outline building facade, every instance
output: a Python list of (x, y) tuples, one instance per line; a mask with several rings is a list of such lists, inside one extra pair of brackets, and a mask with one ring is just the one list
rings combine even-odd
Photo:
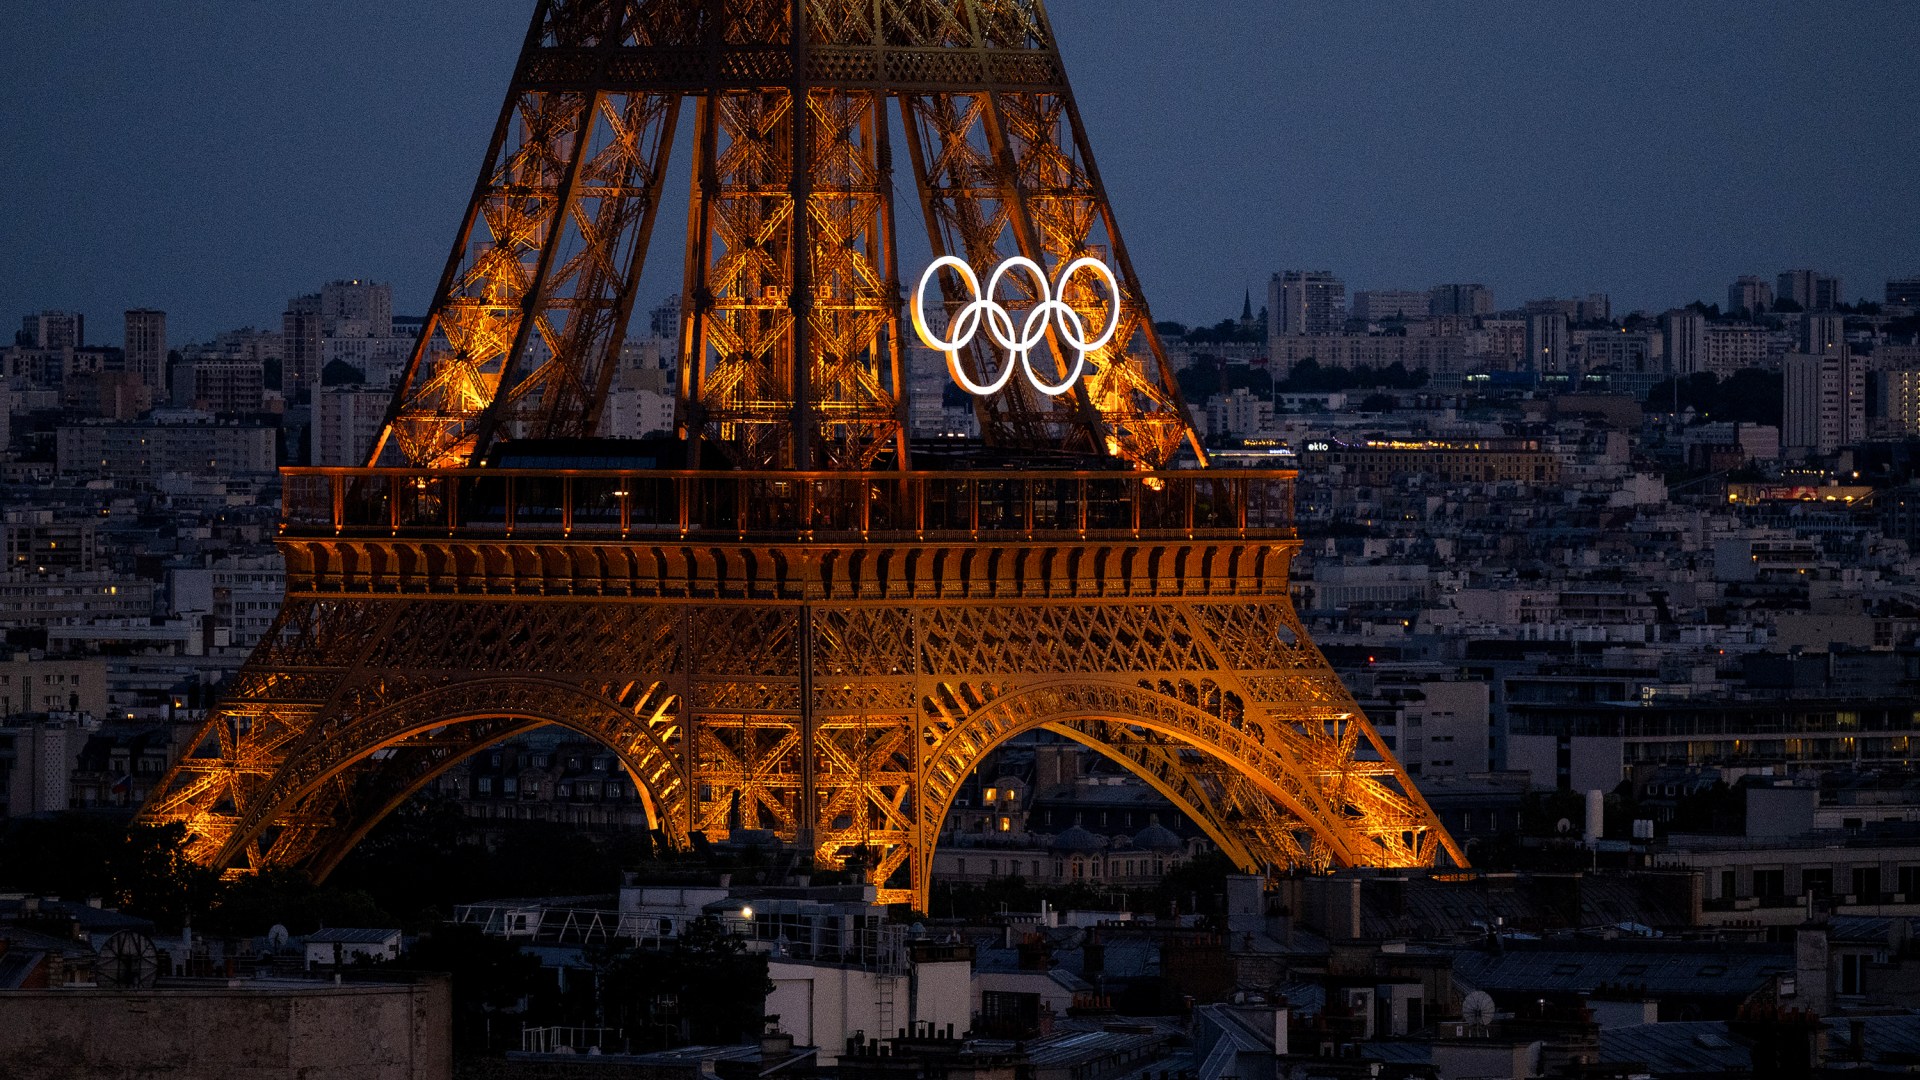
[(1330, 271), (1293, 270), (1274, 274), (1269, 287), (1269, 336), (1336, 333), (1343, 329), (1346, 316), (1345, 283)]
[(123, 347), (127, 368), (138, 376), (146, 386), (157, 391), (166, 386), (167, 345), (166, 340), (166, 316), (164, 311), (149, 309), (129, 309), (124, 314), (125, 325)]
[(1784, 362), (1782, 443), (1787, 452), (1827, 454), (1866, 438), (1866, 382), (1864, 361), (1843, 349), (1818, 355), (1790, 354)]

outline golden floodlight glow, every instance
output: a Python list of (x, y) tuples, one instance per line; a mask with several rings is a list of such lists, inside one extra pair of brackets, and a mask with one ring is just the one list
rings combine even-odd
[[(881, 903), (927, 904), (946, 815), (995, 749), (1031, 731), (1069, 740), (1138, 777), (1243, 870), (1464, 866), (1465, 856), (1315, 646), (1289, 595), (1289, 562), (1298, 551), (1291, 470), (1211, 469), (1106, 197), (1043, 4), (1029, 0), (936, 0), (839, 7), (730, 0), (713, 40), (685, 33), (715, 18), (710, 0), (540, 4), (443, 277), (364, 467), (285, 469), (279, 536), (288, 587), (272, 627), (140, 808), (141, 820), (185, 825), (192, 859), (229, 876), (287, 867), (323, 880), (378, 822), (467, 758), (551, 724), (606, 747), (647, 829), (673, 850), (769, 833), (818, 871), (853, 871)], [(673, 420), (685, 464), (519, 467), (499, 447), (609, 435), (605, 396), (629, 323), (673, 147), (693, 146)], [(908, 306), (917, 331), (972, 399), (987, 466), (932, 470), (908, 437)], [(935, 256), (909, 306), (900, 303), (899, 237), (924, 227)], [(1031, 456), (1101, 452), (1111, 459), (1084, 470), (1002, 468)], [(1013, 834), (1015, 794), (1003, 785), (984, 827)], [(926, 291), (937, 282), (944, 337), (928, 326)], [(788, 16), (817, 9), (869, 10), (861, 19)], [(822, 62), (851, 50), (874, 64)]]

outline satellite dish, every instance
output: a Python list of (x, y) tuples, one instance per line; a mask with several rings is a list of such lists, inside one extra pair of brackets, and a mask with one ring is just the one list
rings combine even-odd
[(1569, 819), (1563, 817), (1556, 822), (1556, 831), (1561, 834), (1567, 834), (1571, 832), (1572, 828), (1572, 824)]
[(1475, 1034), (1484, 1035), (1495, 1018), (1495, 1005), (1490, 995), (1483, 991), (1476, 990), (1466, 996), (1462, 1006), (1462, 1018)]
[(103, 943), (96, 956), (95, 967), (95, 980), (98, 985), (122, 988), (140, 988), (153, 986), (158, 976), (158, 955), (154, 944), (145, 934), (123, 929), (113, 934)]
[(288, 929), (283, 924), (274, 924), (268, 931), (266, 936), (269, 944), (276, 948), (284, 947), (288, 942), (290, 937)]

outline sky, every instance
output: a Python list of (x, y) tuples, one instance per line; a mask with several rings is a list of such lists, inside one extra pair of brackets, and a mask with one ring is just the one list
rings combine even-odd
[[(1230, 315), (1279, 268), (1334, 269), (1352, 290), (1482, 281), (1504, 308), (1534, 297), (1610, 292), (1616, 313), (1721, 299), (1734, 276), (1806, 267), (1843, 276), (1848, 297), (1878, 297), (1886, 277), (1920, 272), (1920, 7), (1902, 0), (1818, 2), (1295, 2), (1291, 0), (1052, 0), (1048, 8), (1109, 196), (1156, 318), (1208, 323)], [(276, 326), (287, 299), (340, 276), (392, 282), (397, 312), (422, 313), (445, 260), (526, 30), (531, 0), (81, 0), (10, 6), (0, 63), (0, 318), (50, 307), (87, 313), (90, 343), (119, 344), (122, 309), (163, 307), (176, 345), (244, 325)], [(687, 156), (679, 148), (638, 310), (679, 292)], [(901, 189), (902, 234), (916, 235), (914, 198)], [(926, 248), (902, 245), (903, 279)]]

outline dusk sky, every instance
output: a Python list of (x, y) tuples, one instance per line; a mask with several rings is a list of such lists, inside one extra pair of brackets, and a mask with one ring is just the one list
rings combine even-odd
[[(1920, 272), (1920, 5), (1899, 2), (1807, 3), (1431, 4), (1057, 0), (1049, 7), (1101, 169), (1156, 318), (1207, 322), (1238, 312), (1241, 294), (1281, 268), (1332, 268), (1355, 290), (1484, 281), (1502, 308), (1538, 296), (1610, 292), (1617, 312), (1721, 299), (1733, 276), (1808, 267), (1844, 276), (1847, 298), (1878, 297), (1886, 276)], [(56, 307), (86, 312), (91, 343), (118, 344), (124, 307), (164, 307), (176, 346), (242, 325), (275, 326), (288, 298), (339, 276), (391, 281), (397, 312), (421, 313), (445, 258), (525, 31), (532, 0), (328, 0), (320, 2), (92, 0), (12, 6), (0, 44), (0, 316)], [(679, 152), (640, 298), (641, 310), (679, 291), (686, 157)], [(919, 230), (907, 169), (901, 169), (903, 232)]]

